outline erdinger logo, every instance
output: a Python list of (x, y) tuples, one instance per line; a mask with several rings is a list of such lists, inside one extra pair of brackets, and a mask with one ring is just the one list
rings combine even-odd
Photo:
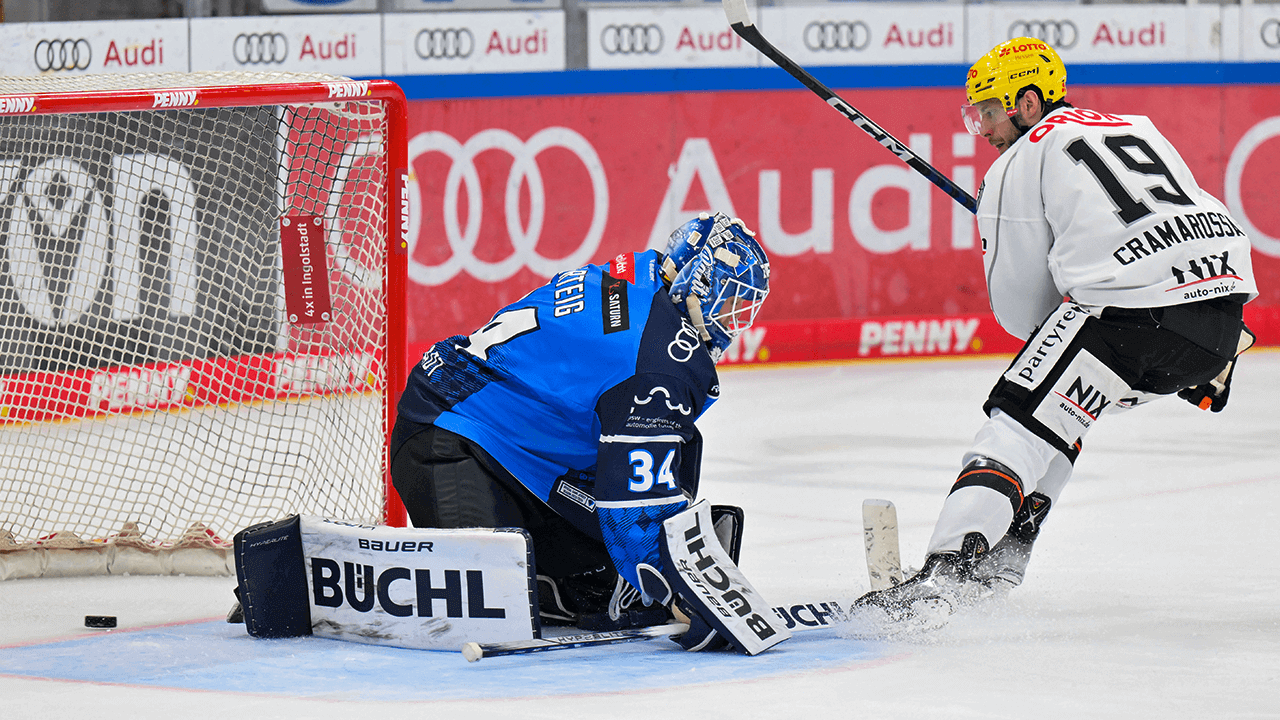
[(1079, 33), (1076, 25), (1071, 20), (1017, 20), (1010, 25), (1008, 31), (1009, 40), (1020, 37), (1032, 37), (1042, 40), (1058, 49), (1069, 49), (1075, 46), (1078, 41)]
[[(505, 609), (485, 607), (483, 570), (466, 570), (466, 594), (465, 613), (461, 570), (443, 570), (444, 585), (440, 587), (433, 585), (431, 569), (393, 567), (378, 571), (374, 566), (347, 562), (341, 564), (328, 558), (311, 557), (311, 588), (314, 605), (321, 607), (340, 608), (345, 605), (360, 613), (372, 611), (376, 603), (381, 610), (393, 617), (408, 617), (416, 613), (418, 617), (434, 617), (435, 602), (443, 599), (447, 618), (506, 618)], [(396, 603), (391, 596), (391, 585), (397, 581), (412, 582), (414, 590), (413, 603)]]
[(34, 58), (36, 68), (42, 72), (51, 72), (89, 69), (92, 58), (92, 49), (88, 39), (41, 39), (35, 47)]

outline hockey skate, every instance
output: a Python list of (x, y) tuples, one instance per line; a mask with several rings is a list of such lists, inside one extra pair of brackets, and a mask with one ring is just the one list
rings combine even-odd
[(1030, 558), (1033, 545), (1052, 504), (1050, 498), (1040, 493), (1034, 492), (1027, 496), (1016, 514), (1006, 535), (997, 542), (988, 553), (980, 556), (974, 566), (973, 573), (974, 578), (986, 583), (993, 590), (999, 593), (1021, 584)]
[(945, 625), (951, 615), (961, 608), (991, 596), (994, 592), (989, 583), (976, 578), (973, 573), (974, 567), (987, 552), (987, 542), (981, 534), (975, 532), (966, 536), (960, 551), (937, 553), (928, 557), (923, 567), (915, 575), (896, 586), (865, 594), (854, 603), (852, 610), (854, 614), (879, 611), (888, 622), (919, 628), (933, 628)]

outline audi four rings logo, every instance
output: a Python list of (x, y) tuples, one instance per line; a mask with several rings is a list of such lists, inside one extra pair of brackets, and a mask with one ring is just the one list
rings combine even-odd
[(418, 56), (423, 59), (440, 59), (467, 58), (472, 54), (475, 45), (473, 36), (468, 28), (427, 28), (421, 30), (417, 35), (415, 41), (415, 50)]
[(1008, 31), (1010, 39), (1021, 37), (1034, 37), (1044, 41), (1056, 49), (1069, 49), (1075, 46), (1079, 38), (1077, 26), (1070, 20), (1018, 20), (1011, 24)]
[(811, 51), (862, 51), (869, 45), (871, 32), (868, 25), (861, 20), (855, 21), (817, 21), (809, 23), (806, 27), (803, 35), (805, 46)]
[(92, 56), (91, 46), (88, 40), (82, 39), (43, 39), (36, 44), (34, 58), (37, 69), (43, 72), (53, 71), (84, 70), (89, 68)]
[(1261, 40), (1266, 47), (1274, 49), (1280, 47), (1280, 19), (1274, 18), (1268, 18), (1262, 25), (1260, 29), (1260, 34)]
[[(421, 235), (421, 218), (425, 215), (441, 218), (450, 258), (432, 266), (415, 259), (410, 247), (408, 275), (414, 282), (427, 286), (443, 285), (464, 269), (473, 277), (484, 282), (501, 282), (525, 267), (544, 277), (586, 264), (599, 248), (609, 210), (609, 187), (603, 164), (589, 140), (568, 127), (547, 127), (523, 141), (505, 129), (483, 130), (462, 143), (443, 131), (424, 132), (411, 139), (408, 150), (410, 167), (422, 155), (440, 152), (451, 162), (444, 184), (439, 210), (421, 212), (422, 195), (418, 180), (410, 176), (409, 239), (414, 244)], [(565, 149), (582, 163), (590, 180), (593, 206), (590, 223), (577, 248), (564, 257), (547, 257), (537, 250), (547, 210), (546, 188), (537, 158), (543, 151), (553, 148)], [(475, 159), (478, 154), (492, 151), (505, 153), (514, 158), (506, 176), (504, 207), (486, 212), (482, 204), (485, 197)], [(512, 247), (511, 255), (494, 262), (475, 256), (482, 221), (503, 223)], [(523, 224), (522, 202), (527, 202), (527, 224)], [(549, 178), (559, 184), (565, 177), (556, 173)], [(501, 179), (484, 178), (501, 186)], [(465, 201), (459, 202), (464, 189)]]
[(288, 57), (288, 42), (286, 36), (280, 33), (255, 33), (249, 34), (241, 33), (235, 39), (233, 45), (233, 55), (236, 62), (242, 65), (259, 64), (277, 64), (285, 62)]
[(604, 28), (601, 34), (601, 46), (605, 53), (610, 55), (619, 54), (657, 54), (662, 49), (664, 37), (661, 28), (654, 24), (643, 25), (609, 25)]

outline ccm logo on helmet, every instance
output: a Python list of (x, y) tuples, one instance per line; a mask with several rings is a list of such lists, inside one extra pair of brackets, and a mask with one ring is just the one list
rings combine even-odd
[(1035, 75), (1038, 74), (1038, 68), (1031, 68), (1019, 72), (1011, 73), (1008, 80), (1014, 80), (1031, 75)]

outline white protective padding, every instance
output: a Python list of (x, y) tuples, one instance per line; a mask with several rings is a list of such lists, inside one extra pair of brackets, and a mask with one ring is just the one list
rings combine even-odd
[(302, 515), (300, 521), (313, 635), (335, 639), (408, 648), (457, 651), (465, 642), (497, 642), (532, 639), (540, 636), (531, 554), (531, 540), (522, 529), (427, 529), (353, 525)]
[(215, 576), (235, 574), (231, 543), (220, 538), (202, 523), (194, 523), (181, 537), (171, 541), (151, 541), (143, 539), (135, 523), (127, 522), (121, 530), (102, 539), (84, 540), (73, 532), (57, 532), (29, 543), (15, 543), (11, 533), (0, 530), (0, 581), (12, 579), (98, 575), (184, 575)]
[(789, 638), (791, 634), (782, 620), (755, 589), (725, 551), (717, 537), (712, 523), (709, 503), (704, 500), (664, 521), (664, 537), (663, 558), (668, 564), (666, 577), (672, 582), (673, 589), (691, 604), (696, 605), (700, 615), (729, 641), (749, 655), (756, 655)]

